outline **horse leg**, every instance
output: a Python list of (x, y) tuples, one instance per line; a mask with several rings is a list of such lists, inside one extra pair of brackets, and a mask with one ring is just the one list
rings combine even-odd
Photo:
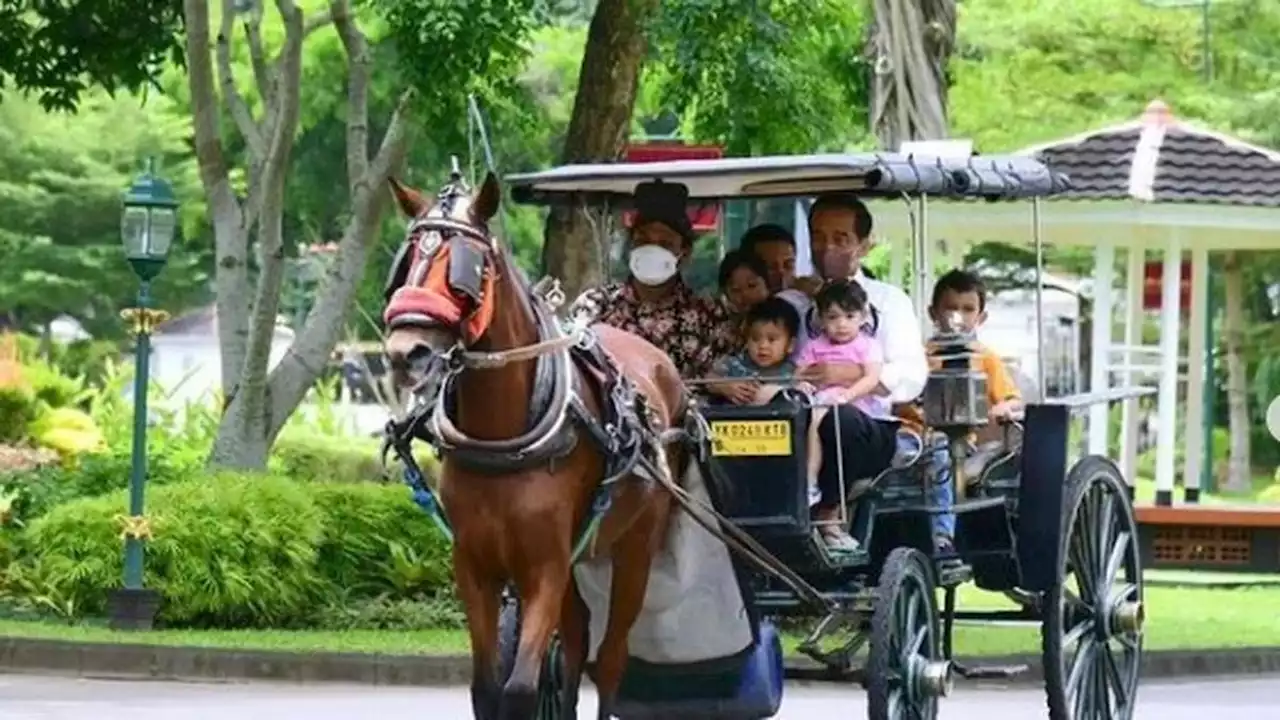
[(609, 720), (625, 671), (628, 658), (628, 635), (642, 609), (655, 549), (657, 515), (654, 506), (650, 505), (629, 531), (615, 543), (611, 550), (613, 558), (608, 621), (597, 655), (595, 679), (599, 698), (598, 720)]
[(464, 607), (472, 650), (473, 674), (471, 693), (474, 716), (476, 720), (497, 720), (500, 695), (497, 680), (496, 664), (498, 620), (501, 589), (499, 584), (481, 579), (469, 559), (455, 552), (454, 556), (456, 581), (459, 597)]
[(521, 603), (521, 632), (515, 661), (510, 676), (502, 690), (501, 720), (533, 720), (537, 712), (539, 680), (552, 635), (561, 616), (562, 603), (570, 577), (568, 557), (569, 553), (565, 547), (564, 557), (553, 560), (523, 567), (515, 580)]
[(586, 607), (577, 590), (576, 583), (571, 581), (568, 592), (563, 600), (561, 613), (560, 638), (564, 660), (565, 684), (562, 693), (562, 720), (576, 720), (581, 681), (589, 651), (589, 629)]

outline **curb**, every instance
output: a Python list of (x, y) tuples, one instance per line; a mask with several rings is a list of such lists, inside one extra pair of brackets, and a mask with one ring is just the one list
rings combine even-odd
[[(24, 638), (0, 638), (0, 672), (66, 675), (87, 678), (142, 679), (181, 681), (228, 682), (266, 681), (304, 683), (341, 683), (383, 686), (416, 686), (433, 687), (467, 685), (470, 681), (470, 658), (459, 656), (417, 656), (350, 653), (311, 653), (103, 643), (90, 643)], [(1144, 654), (1142, 678), (1149, 679), (1280, 673), (1280, 647), (1239, 649), (1151, 651)], [(981, 658), (986, 665), (1028, 665), (1030, 671), (998, 684), (1041, 685), (1042, 675), (1038, 656)], [(849, 681), (848, 674), (834, 674), (809, 660), (788, 659), (787, 678), (814, 681)]]
[[(1144, 651), (1141, 673), (1142, 680), (1164, 680), (1182, 678), (1280, 674), (1280, 647), (1262, 647), (1258, 648)], [(1043, 670), (1040, 655), (1030, 655), (970, 658), (960, 655), (958, 660), (966, 666), (1003, 667), (1025, 666), (1028, 670), (1009, 679), (991, 680), (957, 680), (962, 684), (1039, 686), (1043, 685)], [(788, 659), (787, 679), (813, 681), (848, 681), (853, 673), (836, 673), (806, 659)]]

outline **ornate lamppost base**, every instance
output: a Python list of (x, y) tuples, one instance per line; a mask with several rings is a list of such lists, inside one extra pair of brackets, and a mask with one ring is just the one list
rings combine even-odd
[(116, 630), (151, 630), (163, 596), (157, 591), (150, 589), (134, 589), (122, 588), (109, 592), (108, 600), (109, 628)]

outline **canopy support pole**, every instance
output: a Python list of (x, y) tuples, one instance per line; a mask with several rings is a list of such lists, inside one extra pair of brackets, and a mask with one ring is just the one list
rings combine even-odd
[(927, 312), (932, 288), (932, 262), (929, 251), (928, 228), (928, 196), (921, 195), (916, 198), (916, 217), (912, 224), (915, 231), (913, 259), (915, 263), (915, 282), (914, 287), (917, 318), (921, 324), (922, 337), (928, 337), (931, 333), (931, 323)]
[(1038, 392), (1042, 399), (1047, 399), (1049, 395), (1046, 380), (1044, 305), (1043, 291), (1044, 273), (1043, 212), (1041, 197), (1033, 197), (1032, 202), (1032, 226), (1036, 268), (1035, 281), (1035, 328), (1036, 350), (1036, 380)]
[[(1110, 388), (1111, 347), (1113, 340), (1113, 289), (1115, 256), (1115, 243), (1110, 237), (1099, 242), (1095, 249), (1091, 354), (1089, 392), (1094, 393), (1104, 392)], [(1110, 405), (1106, 404), (1096, 404), (1090, 408), (1088, 423), (1088, 454), (1108, 456), (1109, 416)]]

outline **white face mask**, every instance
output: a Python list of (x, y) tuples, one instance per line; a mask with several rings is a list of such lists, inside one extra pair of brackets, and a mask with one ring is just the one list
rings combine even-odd
[(656, 245), (646, 245), (631, 250), (629, 257), (629, 268), (632, 275), (637, 281), (645, 285), (654, 286), (663, 285), (678, 273), (678, 257), (664, 248)]

